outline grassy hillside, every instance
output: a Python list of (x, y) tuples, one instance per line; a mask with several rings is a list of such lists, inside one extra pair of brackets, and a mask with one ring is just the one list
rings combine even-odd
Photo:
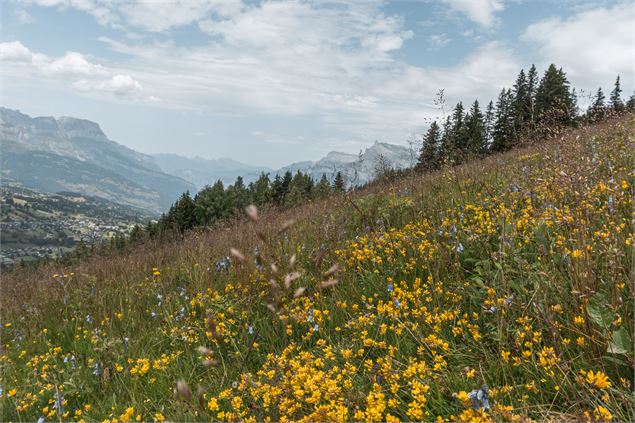
[[(258, 222), (244, 220), (191, 235), (176, 244), (145, 245), (121, 256), (92, 258), (73, 269), (48, 268), (2, 276), (1, 420), (37, 420), (134, 421), (146, 420), (313, 421), (480, 420), (519, 421), (529, 419), (633, 421), (633, 251), (634, 119), (630, 117), (571, 132), (543, 143), (430, 174), (413, 176), (284, 212), (262, 211)], [(231, 247), (238, 250), (227, 265)]]

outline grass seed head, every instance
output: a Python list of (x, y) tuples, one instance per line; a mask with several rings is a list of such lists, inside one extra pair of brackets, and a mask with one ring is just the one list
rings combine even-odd
[(189, 401), (191, 397), (191, 391), (188, 385), (185, 381), (181, 379), (176, 382), (176, 385), (174, 389), (174, 393), (175, 399)]
[(246, 207), (245, 211), (250, 220), (254, 221), (252, 222), (257, 222), (259, 219), (258, 211), (256, 206), (252, 204)]
[(231, 255), (241, 262), (243, 262), (245, 261), (245, 257), (243, 253), (239, 251), (239, 250), (232, 247), (230, 250)]
[(322, 282), (320, 285), (321, 290), (322, 289), (326, 289), (330, 288), (334, 286), (338, 283), (338, 280), (336, 279), (330, 279), (330, 280)]
[(293, 295), (293, 298), (297, 298), (301, 296), (305, 293), (306, 289), (305, 287), (300, 287), (296, 289)]

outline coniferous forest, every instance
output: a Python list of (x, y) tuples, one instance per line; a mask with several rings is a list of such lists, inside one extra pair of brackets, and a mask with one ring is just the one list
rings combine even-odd
[[(564, 71), (552, 63), (541, 77), (533, 64), (527, 72), (521, 69), (512, 88), (502, 89), (497, 99), (483, 106), (476, 99), (467, 107), (461, 101), (444, 117), (432, 122), (420, 141), (421, 145), (415, 171), (423, 172), (454, 165), (490, 154), (503, 152), (527, 143), (557, 134), (564, 129), (587, 123), (598, 122), (608, 117), (635, 110), (635, 93), (624, 103), (618, 75), (608, 101), (606, 101), (601, 87), (591, 100), (588, 110), (580, 112), (576, 91), (570, 84)], [(234, 184), (224, 187), (222, 181), (217, 181), (194, 195), (186, 191), (158, 221), (149, 223), (145, 228), (137, 226), (131, 234), (130, 240), (134, 241), (143, 237), (172, 236), (197, 227), (202, 227), (241, 215), (246, 205), (285, 207), (295, 206), (333, 194), (345, 193), (348, 187), (340, 171), (331, 182), (324, 175), (317, 181), (299, 171), (295, 175), (288, 171), (283, 175), (276, 175), (272, 178), (263, 172), (256, 181), (245, 185), (242, 178), (238, 177)], [(375, 176), (379, 179), (397, 176), (400, 172), (384, 168)], [(444, 90), (440, 90), (436, 102), (445, 110)], [(119, 237), (113, 240), (114, 245), (125, 246), (125, 238)]]

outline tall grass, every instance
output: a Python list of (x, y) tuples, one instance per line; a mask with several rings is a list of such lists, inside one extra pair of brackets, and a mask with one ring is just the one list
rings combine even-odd
[(215, 226), (170, 243), (148, 243), (122, 254), (89, 258), (74, 267), (16, 271), (2, 277), (1, 420), (187, 420), (276, 421), (299, 420), (503, 420), (549, 419), (633, 421), (633, 393), (633, 120), (631, 116), (565, 133), (539, 144), (424, 175), (412, 174), (347, 195), (335, 196), (290, 210), (260, 210), (257, 217)]

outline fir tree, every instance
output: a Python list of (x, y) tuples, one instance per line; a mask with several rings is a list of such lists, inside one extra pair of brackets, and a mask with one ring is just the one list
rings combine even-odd
[(333, 184), (333, 192), (337, 193), (341, 193), (345, 192), (345, 184), (343, 176), (341, 172), (342, 171), (338, 171), (334, 179)]
[(451, 132), (452, 125), (451, 118), (452, 117), (448, 116), (445, 121), (443, 125), (443, 129), (441, 139), (441, 145), (437, 157), (437, 164), (440, 165), (444, 164), (450, 161), (450, 158), (453, 147), (451, 137)]
[(417, 169), (422, 171), (431, 170), (437, 168), (439, 164), (437, 159), (441, 140), (441, 131), (436, 121), (434, 121), (423, 138), (423, 141), (416, 167)]
[(272, 199), (274, 203), (279, 205), (283, 203), (282, 202), (284, 198), (284, 194), (282, 186), (282, 179), (280, 175), (276, 175), (273, 182), (272, 183), (271, 189)]
[(252, 185), (251, 193), (252, 201), (255, 205), (261, 206), (270, 202), (271, 200), (271, 194), (269, 174), (262, 172), (260, 176)]
[(462, 154), (466, 150), (467, 144), (464, 131), (464, 125), (465, 121), (464, 108), (462, 102), (458, 102), (451, 116), (451, 128), (448, 137), (449, 148), (447, 152), (449, 160), (453, 163), (460, 163)]
[(605, 97), (601, 87), (598, 89), (591, 106), (590, 107), (587, 114), (590, 121), (593, 122), (597, 122), (603, 119), (605, 114)]
[(234, 184), (228, 187), (226, 192), (227, 200), (229, 206), (233, 211), (233, 213), (240, 213), (249, 203), (249, 193), (246, 188), (244, 184), (242, 176), (238, 176)]
[(490, 101), (487, 106), (484, 121), (485, 119), (485, 149), (487, 150), (491, 144), (494, 125), (495, 119), (494, 110), (494, 106), (493, 101)]
[(291, 180), (287, 194), (285, 198), (285, 204), (290, 205), (297, 205), (302, 204), (307, 197), (306, 193), (307, 191), (308, 178), (302, 172), (298, 170)]
[(281, 204), (284, 203), (285, 198), (289, 191), (290, 186), (293, 178), (293, 174), (288, 169), (283, 176), (281, 184), (281, 193), (282, 195)]
[(543, 76), (537, 89), (535, 103), (535, 113), (537, 117), (537, 123), (543, 125), (545, 130), (549, 130), (563, 126), (569, 126), (574, 123), (575, 115), (575, 101), (569, 89), (569, 83), (562, 69), (557, 69), (555, 65), (551, 64)]
[(527, 80), (528, 96), (529, 104), (528, 109), (530, 110), (529, 129), (531, 131), (533, 131), (535, 127), (535, 99), (537, 88), (539, 83), (537, 70), (533, 63), (527, 74)]
[(526, 131), (530, 125), (532, 115), (531, 104), (532, 103), (529, 83), (523, 69), (521, 70), (513, 87), (513, 94), (514, 98), (513, 102), (514, 114), (514, 120), (515, 136), (520, 137), (522, 133)]
[(330, 184), (327, 177), (326, 178), (326, 174), (323, 174), (320, 180), (316, 186), (315, 189), (315, 197), (320, 198), (322, 198), (326, 196), (330, 193), (331, 189)]
[(208, 186), (201, 190), (196, 196), (194, 200), (196, 220), (199, 225), (203, 226), (208, 225), (217, 221), (231, 216), (233, 211), (231, 206), (228, 202), (222, 181), (218, 180), (212, 187)]
[(477, 155), (485, 152), (486, 146), (484, 117), (479, 106), (478, 100), (475, 100), (471, 107), (469, 112), (465, 119), (465, 124), (464, 135), (466, 142), (466, 148), (462, 151), (469, 156)]
[(195, 209), (195, 204), (190, 196), (189, 191), (186, 191), (180, 198), (175, 205), (173, 222), (180, 233), (182, 233), (194, 227), (196, 222)]
[(513, 146), (514, 136), (514, 124), (513, 101), (513, 96), (510, 90), (503, 89), (499, 95), (496, 106), (496, 116), (492, 134), (492, 143), (490, 149), (492, 151), (499, 152), (508, 150)]
[(614, 87), (610, 94), (610, 105), (614, 112), (619, 112), (623, 111), (624, 107), (621, 97), (622, 90), (620, 84), (620, 76), (618, 75), (615, 82)]
[(625, 106), (627, 110), (633, 113), (635, 113), (635, 93), (633, 93), (630, 97)]

